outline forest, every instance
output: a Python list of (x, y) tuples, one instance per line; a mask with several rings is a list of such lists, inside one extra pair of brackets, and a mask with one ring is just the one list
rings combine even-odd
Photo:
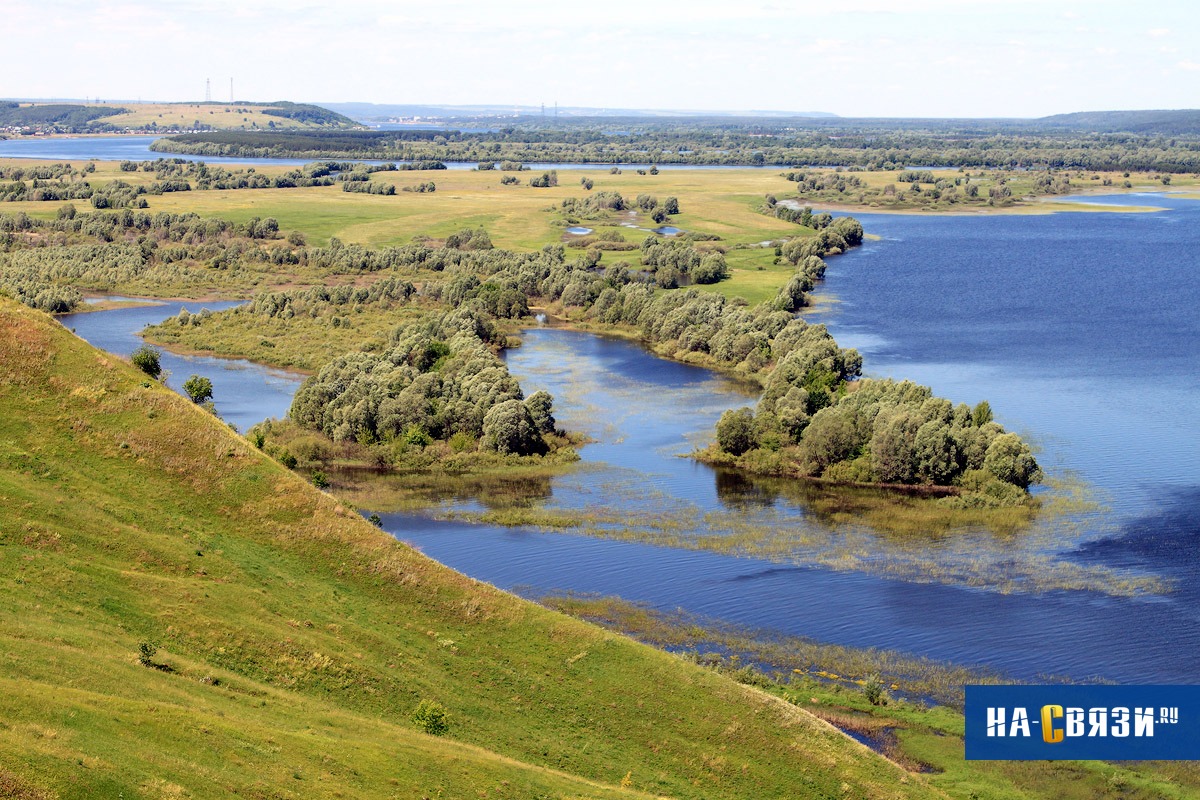
[(52, 127), (63, 132), (81, 133), (111, 130), (112, 126), (106, 123), (96, 122), (99, 119), (128, 111), (122, 108), (87, 106), (79, 104), (56, 104), (22, 105), (15, 102), (0, 102), (0, 128), (11, 127)]

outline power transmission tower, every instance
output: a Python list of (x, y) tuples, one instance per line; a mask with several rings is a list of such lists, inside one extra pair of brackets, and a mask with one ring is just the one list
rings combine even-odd
[(211, 102), (211, 83), (209, 78), (206, 78), (205, 102)]

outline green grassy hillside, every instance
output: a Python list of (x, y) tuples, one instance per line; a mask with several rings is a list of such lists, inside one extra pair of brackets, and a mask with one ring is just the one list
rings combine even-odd
[[(253, 449), (206, 412), (73, 337), (49, 317), (0, 298), (0, 797), (154, 797), (454, 797), (927, 797), (941, 794), (795, 707), (643, 645), (517, 599), (463, 577), (404, 547)], [(420, 733), (411, 716), (420, 700), (438, 701), (451, 713), (448, 736)], [(142, 643), (158, 645), (158, 652), (139, 664)]]

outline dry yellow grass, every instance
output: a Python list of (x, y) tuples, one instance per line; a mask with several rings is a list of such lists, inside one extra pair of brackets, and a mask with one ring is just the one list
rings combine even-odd
[(234, 103), (115, 103), (87, 104), (92, 107), (125, 108), (126, 112), (101, 118), (97, 121), (120, 127), (143, 128), (153, 124), (160, 128), (176, 125), (182, 128), (191, 128), (197, 122), (204, 126), (220, 129), (250, 129), (256, 125), (260, 128), (268, 128), (272, 122), (277, 126), (286, 126), (292, 128), (315, 128), (319, 126), (273, 116), (262, 112), (268, 106), (240, 102)]

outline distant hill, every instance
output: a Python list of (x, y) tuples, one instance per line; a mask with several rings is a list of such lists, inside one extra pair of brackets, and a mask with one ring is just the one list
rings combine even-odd
[(1194, 109), (1170, 110), (1101, 111), (1060, 114), (1041, 118), (1033, 121), (1043, 127), (1094, 132), (1123, 132), (1172, 135), (1200, 134), (1200, 110)]
[[(544, 115), (553, 119), (556, 111), (552, 105), (542, 106), (381, 104), (354, 102), (321, 103), (324, 108), (332, 109), (361, 122), (372, 123), (384, 122), (390, 119), (437, 118), (459, 119), (477, 117), (536, 117)], [(558, 118), (598, 117), (641, 118), (737, 117), (779, 118), (784, 117), (817, 118), (836, 118), (836, 115), (824, 112), (801, 112), (758, 110), (732, 111), (660, 110), (562, 106), (557, 109)]]
[[(257, 450), (218, 419), (111, 355), (95, 350), (46, 315), (0, 296), (0, 754), (0, 797), (29, 798), (469, 798), (649, 798), (944, 797), (942, 793), (799, 709), (709, 670), (471, 580), (411, 550)], [(413, 712), (422, 700), (440, 703), (450, 712), (447, 736), (422, 733)]]
[(118, 113), (125, 113), (128, 109), (108, 106), (91, 106), (58, 103), (54, 104), (24, 105), (14, 102), (0, 102), (0, 127), (21, 127), (60, 126), (74, 128), (86, 126), (98, 119)]
[(262, 110), (264, 114), (303, 123), (326, 126), (351, 126), (356, 124), (355, 120), (327, 108), (311, 104), (301, 104), (285, 101), (277, 101), (266, 105)]
[(191, 103), (51, 103), (0, 101), (0, 127), (29, 128), (42, 131), (76, 133), (115, 132), (126, 130), (235, 130), (313, 128), (347, 128), (359, 126), (355, 120), (320, 106), (283, 101), (265, 103), (248, 101)]

